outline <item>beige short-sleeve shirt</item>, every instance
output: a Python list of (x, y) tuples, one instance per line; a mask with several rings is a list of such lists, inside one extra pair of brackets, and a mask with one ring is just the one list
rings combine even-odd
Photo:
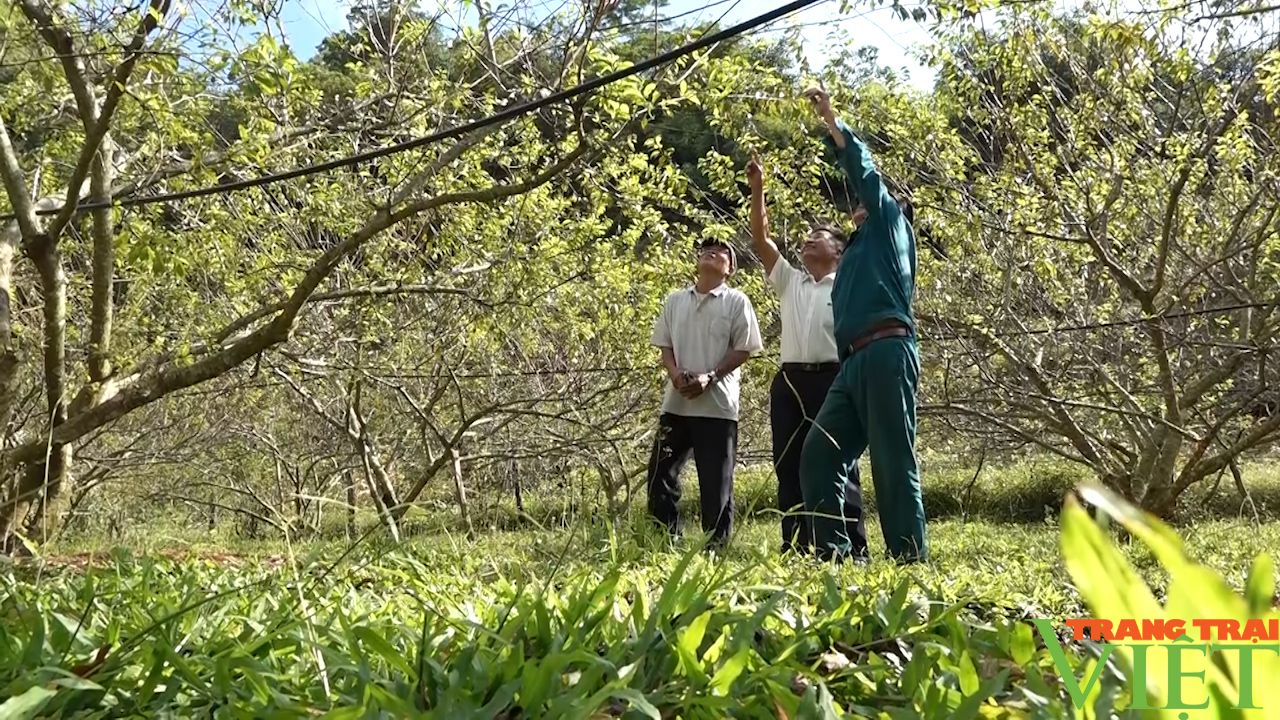
[[(692, 373), (705, 373), (715, 369), (731, 350), (755, 353), (763, 349), (763, 341), (753, 305), (745, 293), (723, 284), (705, 295), (700, 295), (692, 285), (671, 294), (666, 298), (662, 312), (655, 321), (651, 341), (654, 346), (672, 348), (678, 368)], [(738, 421), (740, 408), (740, 368), (723, 377), (700, 396), (691, 400), (683, 397), (668, 380), (662, 411), (681, 416), (721, 418)]]

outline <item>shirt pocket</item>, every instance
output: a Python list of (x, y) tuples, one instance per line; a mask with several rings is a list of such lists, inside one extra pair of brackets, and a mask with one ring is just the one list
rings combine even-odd
[(732, 332), (732, 318), (727, 316), (722, 315), (713, 319), (711, 325), (711, 334), (716, 343), (728, 345), (730, 343)]

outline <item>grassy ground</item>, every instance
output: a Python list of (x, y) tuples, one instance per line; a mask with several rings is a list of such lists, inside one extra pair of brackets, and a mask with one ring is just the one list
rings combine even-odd
[[(733, 544), (723, 557), (706, 557), (689, 541), (672, 547), (634, 515), (620, 530), (543, 505), (541, 519), (566, 521), (565, 528), (502, 530), (502, 514), (491, 510), (479, 518), (489, 528), (470, 541), (442, 517), (438, 533), (417, 535), (399, 547), (371, 538), (355, 546), (344, 541), (244, 543), (181, 529), (140, 528), (120, 541), (136, 551), (102, 552), (103, 542), (64, 543), (46, 560), (0, 569), (0, 699), (0, 718), (23, 701), (46, 716), (327, 717), (834, 717), (819, 708), (883, 717), (1070, 717), (1069, 702), (1048, 655), (1026, 619), (1084, 614), (1062, 563), (1055, 513), (1037, 523), (940, 518), (929, 525), (933, 559), (928, 566), (898, 568), (884, 563), (835, 569), (777, 554), (777, 517), (768, 514), (767, 483), (743, 482), (741, 521)], [(1256, 525), (1228, 516), (1180, 528), (1193, 556), (1221, 572), (1239, 589), (1254, 555), (1280, 546), (1280, 521)], [(1122, 549), (1154, 587), (1166, 582), (1146, 549), (1126, 543)], [(1052, 494), (1008, 475), (1001, 500), (987, 507), (1017, 506), (1024, 493)], [(1124, 703), (1121, 678), (1110, 673), (1092, 703)], [(884, 547), (874, 520), (869, 528), (873, 549)], [(66, 554), (97, 549), (92, 563)], [(1086, 663), (1087, 649), (1072, 648), (1073, 663)]]

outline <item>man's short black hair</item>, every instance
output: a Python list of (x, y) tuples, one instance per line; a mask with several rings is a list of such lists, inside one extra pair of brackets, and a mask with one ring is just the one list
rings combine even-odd
[(825, 232), (832, 236), (838, 245), (845, 246), (846, 236), (844, 230), (834, 222), (826, 220), (821, 220), (812, 224), (810, 232), (819, 231)]

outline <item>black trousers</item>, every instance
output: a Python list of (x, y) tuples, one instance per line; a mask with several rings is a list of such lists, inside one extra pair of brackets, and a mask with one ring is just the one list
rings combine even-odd
[[(812, 552), (815, 544), (810, 518), (806, 515), (801, 483), (801, 454), (805, 438), (813, 427), (812, 421), (817, 415), (838, 372), (838, 367), (818, 370), (780, 370), (775, 376), (771, 386), (770, 400), (773, 456), (778, 483), (779, 510), (784, 513), (781, 525), (783, 551)], [(866, 556), (868, 552), (858, 465), (854, 464), (846, 482), (843, 513), (854, 556)]]
[(724, 545), (732, 530), (734, 509), (733, 482), (738, 440), (738, 425), (736, 421), (712, 418), (679, 416), (665, 413), (660, 416), (658, 436), (655, 441), (648, 468), (648, 508), (651, 515), (674, 535), (680, 534), (683, 527), (677, 506), (682, 494), (679, 477), (691, 453), (695, 461), (699, 482), (701, 518), (704, 533), (710, 534), (710, 545)]

